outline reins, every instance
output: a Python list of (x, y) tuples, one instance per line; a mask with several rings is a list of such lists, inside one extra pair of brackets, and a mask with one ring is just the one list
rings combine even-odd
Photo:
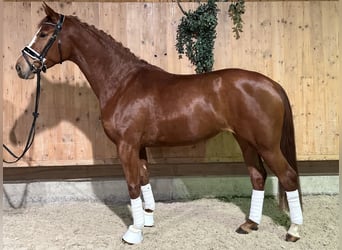
[[(36, 121), (39, 115), (38, 111), (39, 107), (40, 92), (41, 88), (40, 86), (41, 74), (40, 76), (41, 71), (46, 72), (47, 68), (45, 64), (46, 58), (45, 60), (46, 55), (53, 44), (57, 38), (58, 35), (62, 28), (64, 21), (64, 15), (60, 15), (60, 18), (57, 24), (51, 24), (55, 26), (54, 32), (46, 45), (40, 54), (30, 47), (32, 46), (27, 46), (22, 50), (22, 54), (24, 58), (30, 67), (31, 72), (37, 74), (37, 81), (35, 103), (34, 112), (32, 113), (33, 117), (32, 125), (31, 126), (25, 147), (22, 153), (18, 156), (12, 151), (3, 143), (3, 148), (5, 148), (8, 153), (16, 159), (12, 161), (3, 160), (3, 162), (10, 164), (15, 163), (22, 159), (28, 150), (29, 150), (33, 143), (35, 135), (35, 129)], [(58, 44), (58, 49), (60, 57), (60, 63), (62, 63), (61, 41), (59, 39)], [(39, 61), (41, 67), (36, 67), (33, 63)], [(31, 57), (33, 60), (32, 64), (27, 57)], [(52, 23), (45, 23), (50, 24)]]
[(35, 135), (35, 129), (36, 121), (39, 115), (38, 109), (39, 109), (40, 89), (40, 82), (41, 78), (40, 74), (41, 70), (37, 71), (37, 81), (36, 92), (35, 103), (34, 112), (32, 113), (33, 117), (31, 128), (29, 132), (29, 133), (25, 147), (22, 153), (18, 156), (12, 151), (4, 144), (3, 143), (3, 148), (5, 148), (7, 152), (15, 158), (16, 159), (12, 161), (8, 161), (3, 159), (3, 162), (10, 164), (16, 163), (17, 162), (22, 159), (28, 150), (29, 150), (33, 143)]

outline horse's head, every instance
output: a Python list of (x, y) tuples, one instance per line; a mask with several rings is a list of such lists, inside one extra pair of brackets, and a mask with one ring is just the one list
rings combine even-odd
[(44, 71), (48, 68), (51, 67), (57, 63), (62, 63), (66, 58), (69, 52), (63, 45), (66, 43), (66, 32), (60, 32), (65, 25), (65, 17), (62, 15), (57, 13), (46, 4), (44, 2), (43, 7), (47, 16), (40, 22), (38, 29), (31, 42), (22, 51), (22, 55), (18, 59), (16, 65), (16, 69), (19, 76), (24, 79), (30, 79), (34, 78), (34, 74), (41, 70)]

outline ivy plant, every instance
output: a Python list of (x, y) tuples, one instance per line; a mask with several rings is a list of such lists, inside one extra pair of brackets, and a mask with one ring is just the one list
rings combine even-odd
[(234, 25), (232, 29), (235, 34), (235, 38), (238, 39), (240, 38), (240, 32), (243, 32), (242, 27), (243, 29), (243, 23), (242, 16), (245, 12), (245, 4), (244, 0), (238, 0), (234, 3), (231, 3), (228, 10), (229, 17), (232, 19)]
[[(190, 10), (187, 12), (184, 11), (179, 2), (179, 0), (177, 0), (178, 5), (184, 15), (181, 19), (181, 21), (177, 29), (176, 44), (176, 48), (180, 58), (185, 54), (189, 59), (191, 63), (195, 66), (196, 73), (204, 73), (212, 70), (214, 62), (214, 53), (213, 53), (216, 34), (216, 27), (218, 22), (217, 18), (217, 14), (219, 10), (216, 3), (216, 0), (208, 0), (208, 2), (203, 4), (199, 4), (198, 8), (194, 11)], [(237, 40), (240, 36), (240, 32), (242, 32), (242, 24), (243, 22), (241, 16), (244, 12), (244, 0), (237, 0), (237, 2), (232, 3), (229, 8), (228, 13), (232, 19), (234, 24), (233, 31)]]
[(177, 30), (176, 42), (176, 48), (181, 58), (183, 53), (187, 56), (192, 64), (196, 66), (195, 71), (198, 73), (204, 73), (212, 70), (214, 59), (213, 53), (214, 43), (216, 36), (217, 15), (218, 9), (215, 0), (208, 0), (208, 2), (204, 4), (200, 4), (198, 8), (194, 11), (190, 11), (186, 12), (181, 9), (184, 15), (182, 18)]

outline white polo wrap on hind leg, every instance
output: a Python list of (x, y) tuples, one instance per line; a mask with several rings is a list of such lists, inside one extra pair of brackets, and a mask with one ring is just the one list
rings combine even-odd
[(252, 194), (250, 212), (249, 219), (258, 224), (260, 224), (261, 219), (262, 215), (263, 206), (264, 196), (264, 191), (254, 190), (254, 188)]
[[(143, 195), (144, 203), (144, 207), (145, 211), (147, 209), (154, 211), (155, 209), (155, 202), (152, 190), (152, 188), (150, 184), (146, 184), (148, 185), (141, 186), (141, 190)], [(144, 211), (144, 220), (145, 226), (150, 227), (154, 226), (154, 221), (153, 212), (148, 212)]]
[(303, 223), (303, 218), (301, 206), (300, 201), (298, 189), (294, 191), (286, 192), (289, 207), (291, 223), (293, 224), (302, 225)]

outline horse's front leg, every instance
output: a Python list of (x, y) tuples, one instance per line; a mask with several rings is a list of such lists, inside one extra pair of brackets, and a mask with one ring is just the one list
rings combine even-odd
[(155, 202), (152, 190), (152, 188), (149, 181), (149, 175), (147, 162), (147, 158), (146, 149), (142, 148), (139, 153), (140, 159), (140, 178), (141, 190), (144, 202), (144, 226), (146, 227), (150, 227), (154, 226), (154, 220), (153, 213), (155, 209)]
[(143, 238), (144, 216), (144, 212), (141, 198), (140, 171), (139, 148), (125, 142), (121, 142), (117, 145), (118, 147), (118, 153), (121, 161), (125, 176), (128, 188), (129, 195), (131, 200), (131, 206), (133, 221), (133, 225), (130, 225), (127, 231), (122, 238), (124, 242), (131, 244), (137, 244), (142, 242)]

